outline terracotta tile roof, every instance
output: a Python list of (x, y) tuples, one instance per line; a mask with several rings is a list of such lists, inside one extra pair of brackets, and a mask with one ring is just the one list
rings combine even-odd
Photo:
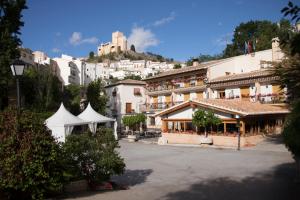
[(189, 66), (178, 69), (176, 69), (164, 72), (154, 76), (144, 79), (142, 79), (146, 81), (150, 80), (167, 76), (169, 76), (184, 73), (196, 71), (201, 69), (205, 69), (209, 67), (211, 65), (222, 62), (227, 59), (223, 59), (221, 60), (217, 60), (201, 63), (197, 66)]
[(263, 70), (258, 70), (250, 72), (245, 73), (235, 74), (224, 76), (218, 77), (209, 81), (208, 83), (210, 84), (211, 83), (224, 82), (236, 80), (248, 79), (261, 77), (272, 76), (272, 71), (267, 69), (261, 69)]
[(128, 79), (124, 79), (126, 80), (122, 80), (117, 82), (113, 84), (108, 85), (105, 87), (110, 87), (122, 84), (127, 85), (146, 85), (146, 82), (138, 80)]
[(242, 116), (252, 116), (270, 114), (284, 114), (289, 113), (289, 111), (286, 106), (285, 104), (262, 104), (259, 102), (253, 102), (241, 100), (233, 100), (213, 99), (202, 99), (204, 100), (192, 101), (187, 101), (162, 111), (156, 114), (155, 116), (159, 116), (167, 114), (186, 106), (188, 106), (192, 104), (195, 104), (202, 107), (214, 110), (218, 110), (227, 113), (234, 114), (238, 114)]

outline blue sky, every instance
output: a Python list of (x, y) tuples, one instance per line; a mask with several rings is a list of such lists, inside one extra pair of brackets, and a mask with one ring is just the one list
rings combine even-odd
[(269, 20), (275, 22), (279, 21), (282, 17), (280, 10), (287, 4), (288, 0), (211, 0), (207, 1), (193, 0), (152, 0), (150, 1), (142, 0), (41, 0), (27, 0), (28, 9), (23, 12), (23, 18), (25, 25), (21, 30), (21, 38), (25, 47), (46, 52), (51, 57), (56, 57), (61, 55), (62, 53), (77, 57), (87, 56), (90, 51), (96, 51), (98, 43), (111, 41), (111, 32), (118, 30), (124, 33), (128, 38), (130, 43), (136, 44), (136, 48), (142, 51), (148, 51), (160, 54), (166, 57), (174, 58), (175, 60), (184, 61), (192, 56), (196, 56), (200, 54), (214, 54), (221, 53), (225, 46), (226, 42), (230, 42), (234, 28), (242, 22), (246, 22), (250, 20)]

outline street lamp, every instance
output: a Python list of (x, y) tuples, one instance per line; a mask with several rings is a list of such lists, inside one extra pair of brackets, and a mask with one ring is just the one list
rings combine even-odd
[(240, 116), (239, 115), (235, 115), (235, 117), (237, 121), (236, 128), (237, 126), (238, 138), (238, 145), (237, 150), (240, 150)]
[(21, 60), (15, 60), (11, 65), (10, 67), (12, 71), (13, 76), (17, 77), (16, 78), (17, 88), (17, 103), (18, 115), (20, 112), (20, 96), (19, 81), (19, 77), (23, 75), (24, 69), (26, 65), (26, 63)]

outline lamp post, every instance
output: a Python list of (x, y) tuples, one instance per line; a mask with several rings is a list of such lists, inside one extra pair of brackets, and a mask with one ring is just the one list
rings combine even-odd
[(19, 81), (19, 77), (23, 75), (24, 69), (26, 65), (26, 63), (20, 60), (15, 60), (11, 65), (10, 67), (12, 71), (13, 76), (17, 77), (16, 78), (17, 88), (17, 106), (18, 116), (20, 113), (20, 92)]
[(240, 116), (239, 115), (235, 115), (235, 117), (237, 121), (236, 128), (237, 126), (238, 138), (238, 145), (237, 150), (240, 150)]

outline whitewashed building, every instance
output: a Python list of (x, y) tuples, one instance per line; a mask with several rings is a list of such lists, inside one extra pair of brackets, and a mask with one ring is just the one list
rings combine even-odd
[(84, 85), (84, 78), (85, 72), (84, 74), (85, 63), (82, 61), (71, 56), (66, 55), (62, 54), (61, 58), (55, 58), (52, 60), (56, 61), (57, 64), (60, 72), (60, 76), (64, 85), (74, 84), (79, 85)]
[(117, 82), (117, 83), (106, 86), (106, 92), (109, 99), (107, 107), (107, 111), (109, 115), (113, 118), (117, 118), (118, 124), (121, 124), (122, 118), (123, 116), (127, 115), (131, 115), (136, 113), (140, 113), (140, 105), (144, 103), (145, 103), (146, 99), (145, 94), (145, 87), (146, 83), (144, 81), (140, 81), (136, 80), (135, 80), (128, 79)]

